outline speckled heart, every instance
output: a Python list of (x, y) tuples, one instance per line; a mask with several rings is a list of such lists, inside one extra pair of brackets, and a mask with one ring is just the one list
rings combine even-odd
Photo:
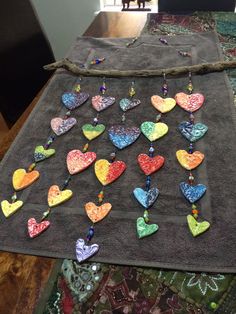
[(1, 203), (1, 205), (2, 211), (6, 218), (10, 217), (12, 215), (19, 209), (23, 206), (23, 202), (19, 200), (12, 203), (10, 203), (6, 200), (3, 200)]
[(93, 97), (92, 98), (92, 105), (95, 110), (99, 112), (104, 110), (109, 107), (115, 103), (115, 99), (114, 97), (106, 96), (97, 95)]
[(112, 126), (108, 131), (109, 137), (114, 146), (115, 146), (120, 149), (122, 149), (130, 145), (136, 141), (140, 135), (141, 133), (139, 128), (135, 127), (126, 127), (122, 125), (118, 125), (116, 126)]
[(164, 136), (168, 131), (168, 126), (164, 123), (161, 122), (155, 123), (148, 121), (141, 123), (141, 130), (144, 135), (152, 142)]
[(151, 102), (154, 107), (159, 111), (162, 113), (165, 113), (170, 111), (175, 107), (176, 103), (175, 99), (171, 98), (163, 98), (157, 95), (153, 95), (151, 98)]
[(184, 150), (179, 150), (176, 152), (176, 156), (181, 166), (188, 170), (190, 170), (194, 169), (200, 165), (204, 158), (204, 154), (198, 151), (193, 152), (195, 153), (190, 154), (188, 153)]
[(74, 118), (70, 118), (64, 119), (58, 117), (51, 120), (51, 127), (54, 132), (57, 136), (59, 136), (69, 131), (77, 122), (78, 121)]
[(46, 149), (42, 146), (38, 146), (35, 148), (34, 157), (35, 162), (43, 161), (44, 160), (48, 158), (49, 158), (55, 154), (55, 149)]
[(76, 243), (76, 257), (78, 261), (79, 262), (80, 262), (84, 261), (88, 259), (98, 252), (99, 248), (99, 246), (98, 244), (86, 245), (84, 240), (82, 239), (78, 239)]
[(192, 124), (192, 123), (185, 121), (179, 124), (178, 128), (181, 133), (185, 138), (191, 142), (195, 142), (202, 138), (205, 134), (207, 132), (208, 128), (207, 126), (201, 123)]
[(67, 92), (62, 95), (62, 102), (67, 109), (72, 110), (80, 106), (85, 103), (88, 100), (89, 96), (90, 95), (84, 92), (77, 93), (75, 92)]
[(180, 189), (183, 194), (187, 200), (191, 203), (195, 203), (197, 201), (203, 196), (206, 191), (206, 186), (202, 184), (198, 184), (194, 186), (189, 184), (185, 182), (181, 182), (180, 185)]
[(148, 208), (152, 206), (157, 199), (159, 195), (159, 190), (156, 188), (151, 188), (150, 190), (146, 191), (141, 188), (135, 188), (133, 192), (134, 195), (137, 200), (143, 207), (147, 209)]
[(105, 125), (101, 124), (94, 126), (91, 124), (86, 124), (82, 126), (82, 130), (84, 135), (88, 140), (92, 140), (96, 138), (102, 134), (105, 130)]
[(104, 159), (101, 159), (95, 162), (95, 173), (99, 181), (105, 186), (111, 183), (120, 177), (123, 172), (124, 172), (126, 168), (126, 164), (122, 161), (115, 161), (111, 163)]
[(121, 99), (119, 104), (121, 109), (125, 112), (138, 106), (139, 104), (140, 106), (141, 101), (138, 99), (132, 99), (124, 98), (122, 99)]
[(45, 220), (39, 223), (36, 222), (35, 218), (30, 218), (28, 221), (28, 231), (30, 238), (34, 238), (38, 236), (43, 232), (50, 226), (50, 222)]
[(193, 236), (195, 237), (203, 233), (209, 229), (210, 227), (210, 223), (206, 221), (198, 222), (197, 221), (192, 215), (188, 215), (187, 218), (187, 220), (188, 226)]
[(146, 154), (139, 154), (137, 159), (140, 167), (143, 172), (147, 175), (149, 175), (159, 170), (163, 165), (165, 160), (164, 157), (163, 157), (159, 155), (152, 157), (150, 157)]
[(137, 232), (139, 239), (149, 236), (155, 233), (159, 228), (157, 224), (146, 224), (144, 219), (143, 217), (139, 217), (136, 222)]
[(85, 204), (85, 210), (90, 220), (94, 223), (95, 223), (102, 220), (103, 219), (107, 216), (112, 208), (112, 205), (109, 203), (105, 203), (99, 206), (95, 205), (93, 202), (89, 202)]
[(81, 172), (90, 166), (96, 159), (96, 153), (92, 152), (89, 152), (83, 153), (79, 150), (73, 150), (69, 152), (67, 156), (67, 166), (68, 170), (71, 175)]
[(204, 101), (204, 97), (202, 94), (198, 93), (195, 93), (190, 95), (180, 92), (182, 93), (177, 93), (175, 97), (176, 102), (180, 107), (186, 111), (190, 112), (194, 112), (196, 111), (203, 105)]
[(23, 189), (29, 186), (38, 179), (40, 174), (39, 173), (38, 171), (34, 170), (30, 172), (27, 172), (23, 169), (16, 169), (18, 170), (14, 171), (12, 179), (12, 183), (15, 190), (18, 191)]
[(50, 187), (48, 193), (48, 203), (49, 207), (54, 207), (58, 205), (63, 203), (72, 197), (73, 193), (72, 191), (67, 189), (67, 190), (60, 191), (59, 187), (56, 185), (54, 185)]

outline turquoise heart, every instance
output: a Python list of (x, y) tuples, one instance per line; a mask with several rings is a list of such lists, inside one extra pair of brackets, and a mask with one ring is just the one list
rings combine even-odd
[(192, 123), (185, 121), (179, 124), (178, 128), (182, 135), (191, 142), (195, 142), (202, 138), (205, 134), (207, 132), (208, 128), (207, 126), (201, 123), (192, 124)]
[(50, 157), (55, 154), (55, 149), (46, 149), (42, 146), (38, 146), (35, 148), (34, 157), (35, 162), (38, 162), (46, 159)]
[(198, 184), (194, 186), (184, 182), (182, 182), (181, 181), (180, 186), (181, 191), (185, 197), (190, 203), (194, 203), (200, 199), (204, 194), (206, 191), (206, 186), (202, 184)]
[(138, 99), (131, 99), (123, 98), (122, 100), (121, 98), (119, 105), (120, 103), (120, 108), (125, 112), (133, 108), (134, 108), (140, 104), (142, 102)]
[(195, 237), (203, 233), (209, 229), (210, 225), (210, 223), (206, 221), (198, 222), (197, 221), (192, 215), (188, 215), (187, 218), (187, 220), (188, 226), (193, 236)]
[(159, 190), (156, 188), (151, 188), (150, 190), (146, 191), (141, 188), (135, 188), (133, 192), (135, 197), (140, 204), (145, 208), (148, 208), (153, 205), (157, 198), (158, 198), (159, 194)]
[(136, 227), (137, 227), (137, 231), (139, 239), (142, 238), (146, 237), (150, 235), (151, 235), (156, 232), (159, 228), (157, 224), (146, 224), (144, 219), (143, 217), (139, 217), (137, 220)]
[(140, 135), (141, 133), (139, 128), (135, 127), (129, 127), (129, 128), (122, 125), (115, 125), (117, 126), (112, 126), (108, 131), (109, 137), (114, 146), (115, 146), (120, 149), (122, 149), (130, 145), (136, 141)]

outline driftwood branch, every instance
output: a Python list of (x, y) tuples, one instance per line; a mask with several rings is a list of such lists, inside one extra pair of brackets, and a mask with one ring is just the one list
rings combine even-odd
[(55, 70), (61, 68), (65, 69), (71, 72), (76, 75), (81, 76), (87, 76), (110, 77), (147, 77), (162, 76), (164, 72), (167, 76), (177, 76), (185, 74), (191, 72), (195, 74), (204, 74), (212, 72), (218, 72), (222, 71), (226, 69), (236, 68), (236, 60), (232, 61), (220, 61), (212, 63), (204, 63), (196, 65), (188, 66), (175, 67), (162, 69), (148, 70), (104, 70), (86, 69), (78, 67), (77, 65), (68, 59), (64, 59), (44, 66), (44, 70)]

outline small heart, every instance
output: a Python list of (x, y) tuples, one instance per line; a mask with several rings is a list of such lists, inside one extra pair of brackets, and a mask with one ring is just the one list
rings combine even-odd
[(180, 107), (186, 111), (190, 112), (194, 112), (196, 111), (203, 105), (204, 101), (204, 97), (202, 94), (198, 93), (195, 93), (190, 95), (180, 92), (182, 93), (177, 93), (175, 97), (176, 102)]
[(39, 223), (38, 224), (34, 218), (30, 218), (28, 221), (28, 231), (30, 238), (34, 238), (41, 234), (44, 231), (50, 226), (50, 222), (45, 220)]
[(24, 169), (17, 169), (13, 174), (12, 181), (14, 189), (17, 191), (21, 190), (27, 187), (37, 180), (39, 177), (39, 172), (35, 170), (32, 171), (27, 173)]
[(105, 130), (105, 125), (101, 124), (94, 126), (91, 124), (86, 124), (82, 126), (82, 130), (84, 135), (88, 140), (92, 140), (96, 138), (102, 134)]
[(77, 122), (78, 121), (74, 118), (69, 118), (63, 119), (58, 117), (51, 120), (51, 127), (54, 132), (57, 136), (59, 136), (69, 131)]
[(165, 113), (170, 111), (175, 107), (176, 103), (175, 99), (171, 98), (163, 98), (157, 95), (153, 95), (151, 98), (151, 102), (154, 107), (159, 111), (162, 113)]
[(138, 99), (131, 99), (131, 100), (126, 98), (122, 98), (124, 99), (121, 99), (119, 104), (121, 109), (125, 112), (136, 107), (136, 106), (140, 105), (141, 101)]
[(103, 186), (107, 185), (111, 183), (120, 177), (123, 172), (124, 172), (126, 168), (126, 164), (122, 161), (115, 161), (111, 163), (104, 159), (102, 159), (95, 162), (95, 173), (99, 181), (101, 182)]
[(38, 162), (46, 159), (50, 157), (55, 154), (55, 149), (44, 149), (44, 147), (42, 146), (38, 146), (35, 148), (34, 157), (35, 162)]
[(137, 231), (139, 239), (146, 237), (150, 235), (151, 235), (156, 232), (159, 228), (157, 224), (146, 224), (144, 219), (143, 217), (139, 217), (137, 220), (136, 227), (137, 227)]
[(72, 197), (73, 193), (71, 190), (66, 190), (60, 191), (59, 187), (56, 185), (54, 185), (50, 187), (48, 193), (48, 203), (49, 207), (54, 207), (66, 201)]
[(67, 109), (72, 110), (73, 110), (78, 107), (85, 103), (88, 100), (89, 96), (90, 95), (84, 92), (77, 93), (75, 92), (67, 92), (62, 95), (62, 102)]
[(206, 186), (202, 184), (198, 184), (194, 186), (184, 182), (182, 182), (181, 181), (180, 186), (181, 191), (185, 197), (190, 203), (194, 203), (200, 199), (204, 194), (206, 191)]
[(7, 218), (11, 216), (13, 214), (19, 209), (23, 206), (23, 202), (19, 200), (13, 203), (10, 203), (6, 200), (4, 200), (1, 202), (1, 206), (3, 213), (5, 216)]
[(73, 150), (69, 152), (67, 156), (67, 166), (68, 170), (71, 175), (81, 172), (90, 166), (96, 159), (96, 153), (92, 152), (89, 152), (83, 153), (79, 150)]
[(161, 122), (155, 123), (147, 121), (141, 124), (141, 130), (144, 135), (152, 142), (164, 136), (168, 131), (168, 126), (164, 123)]
[(104, 110), (109, 107), (115, 103), (115, 99), (114, 97), (106, 96), (107, 97), (98, 95), (93, 97), (92, 98), (92, 105), (95, 110), (99, 112)]
[(139, 154), (138, 157), (138, 162), (141, 169), (146, 175), (149, 175), (159, 170), (163, 165), (165, 160), (164, 157), (163, 157), (159, 155), (152, 157), (150, 157), (146, 154)]
[(109, 213), (112, 207), (113, 206), (109, 203), (105, 203), (100, 206), (96, 206), (93, 202), (89, 202), (85, 204), (85, 210), (90, 220), (94, 223), (98, 222), (99, 221), (106, 217)]
[(188, 153), (184, 150), (179, 150), (176, 152), (176, 156), (181, 166), (188, 170), (190, 170), (194, 169), (200, 165), (204, 158), (204, 154), (198, 151), (193, 152), (195, 153), (190, 154)]
[(196, 220), (192, 215), (188, 215), (187, 218), (187, 220), (188, 226), (193, 236), (195, 237), (203, 233), (209, 229), (210, 225), (210, 223), (206, 221), (198, 222)]
[(179, 130), (184, 137), (191, 142), (195, 142), (202, 138), (205, 134), (207, 132), (208, 128), (207, 126), (201, 123), (192, 124), (192, 123), (184, 121), (183, 123), (182, 121), (178, 127)]
[(99, 244), (85, 245), (85, 241), (82, 239), (78, 239), (76, 243), (76, 257), (78, 261), (78, 262), (82, 262), (82, 261), (86, 260), (91, 257), (98, 252), (99, 248)]
[(122, 149), (130, 145), (136, 141), (140, 135), (141, 133), (139, 128), (135, 127), (130, 127), (128, 128), (122, 125), (118, 125), (116, 126), (112, 126), (108, 131), (109, 137), (114, 146), (118, 148), (118, 149)]
[(152, 206), (158, 197), (159, 195), (159, 190), (156, 188), (151, 188), (150, 190), (146, 191), (141, 188), (135, 188), (133, 192), (135, 197), (140, 204), (145, 208), (148, 208)]

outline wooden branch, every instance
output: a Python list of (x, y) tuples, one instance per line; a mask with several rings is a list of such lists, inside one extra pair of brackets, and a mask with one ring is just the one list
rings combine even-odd
[(185, 74), (191, 72), (195, 74), (204, 74), (212, 72), (218, 72), (222, 71), (226, 69), (236, 68), (236, 60), (232, 61), (220, 61), (212, 63), (204, 63), (196, 65), (190, 66), (186, 66), (167, 68), (163, 69), (147, 70), (121, 70), (123, 71), (115, 70), (104, 70), (86, 69), (78, 67), (77, 65), (68, 59), (64, 59), (44, 66), (44, 70), (53, 70), (61, 68), (65, 69), (71, 72), (76, 75), (81, 76), (86, 76), (109, 77), (147, 77), (162, 76), (164, 72), (169, 76), (177, 76)]

